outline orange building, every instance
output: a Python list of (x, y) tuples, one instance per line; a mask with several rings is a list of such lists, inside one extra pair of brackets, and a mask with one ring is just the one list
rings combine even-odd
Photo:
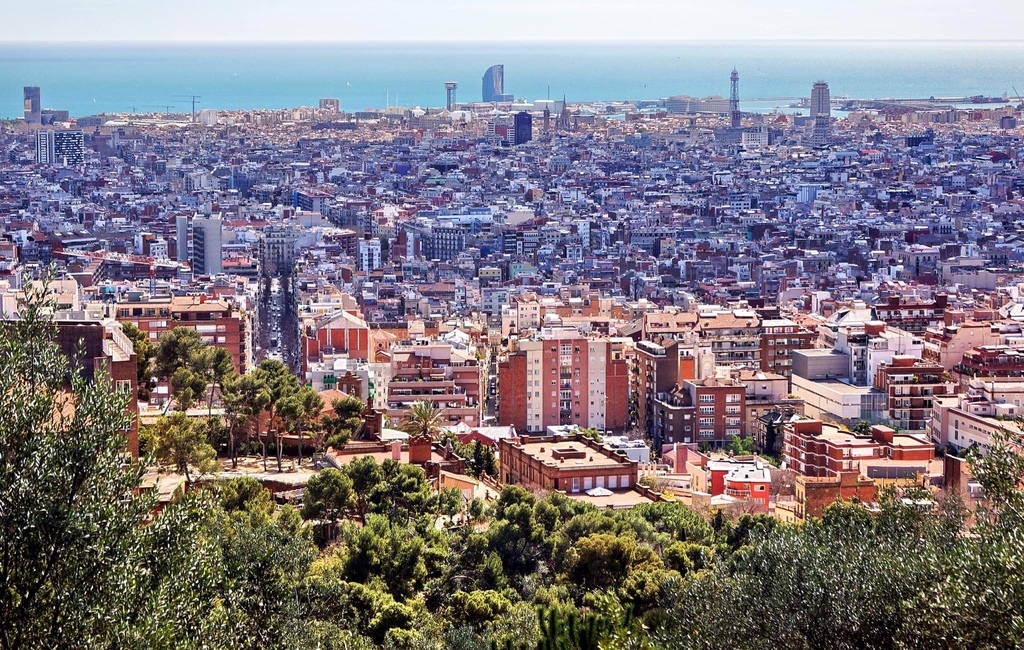
[(116, 319), (120, 322), (130, 322), (147, 334), (152, 341), (156, 342), (166, 333), (178, 327), (190, 328), (198, 332), (207, 344), (227, 350), (231, 355), (237, 372), (242, 375), (251, 365), (252, 352), (247, 317), (225, 299), (212, 299), (206, 296), (167, 296), (151, 297), (140, 292), (131, 292), (126, 299), (116, 305)]

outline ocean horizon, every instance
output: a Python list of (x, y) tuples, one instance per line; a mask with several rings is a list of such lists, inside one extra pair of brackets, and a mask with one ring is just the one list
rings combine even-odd
[(445, 101), (444, 82), (456, 80), (458, 102), (480, 101), (482, 72), (493, 63), (505, 65), (505, 92), (527, 101), (565, 98), (571, 102), (660, 99), (676, 95), (729, 95), (729, 75), (734, 66), (740, 74), (741, 110), (766, 111), (787, 106), (791, 98), (808, 96), (814, 81), (828, 81), (833, 98), (864, 99), (993, 96), (1015, 100), (1024, 86), (1024, 43), (1016, 41), (575, 41), (389, 41), (289, 43), (134, 43), (0, 43), (0, 118), (22, 116), (22, 86), (40, 86), (43, 107), (69, 110), (74, 117), (99, 113), (191, 112), (190, 95), (199, 95), (196, 110), (277, 109), (316, 105), (321, 97), (339, 97), (344, 112), (391, 106), (441, 107)]

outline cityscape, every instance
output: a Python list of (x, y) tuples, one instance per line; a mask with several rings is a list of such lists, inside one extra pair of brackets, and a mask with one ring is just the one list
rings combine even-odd
[(801, 97), (743, 98), (745, 69), (721, 69), (721, 95), (587, 101), (550, 89), (542, 100), (519, 97), (503, 62), (481, 61), (479, 78), (439, 82), (434, 106), (402, 106), (399, 88), (380, 107), (354, 110), (340, 97), (318, 97), (314, 106), (219, 110), (214, 97), (182, 94), (166, 106), (82, 115), (47, 106), (47, 86), (0, 87), (23, 100), (23, 117), (0, 121), (0, 393), (0, 480), (1, 647), (561, 648), (1003, 648), (1024, 645), (1024, 492), (1024, 98), (1001, 90), (959, 97), (852, 97), (826, 79), (808, 78)]

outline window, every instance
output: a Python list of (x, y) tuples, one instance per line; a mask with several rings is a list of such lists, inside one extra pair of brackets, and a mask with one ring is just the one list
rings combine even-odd
[(130, 393), (132, 388), (132, 382), (129, 380), (116, 380), (115, 386), (117, 391), (123, 393)]
[(699, 426), (714, 426), (715, 422), (713, 417), (707, 418), (699, 418)]
[(713, 394), (700, 394), (698, 399), (699, 403), (714, 403), (715, 399)]
[(714, 429), (700, 429), (699, 432), (699, 438), (714, 438)]
[(700, 413), (703, 415), (714, 415), (715, 411), (714, 406), (700, 406)]

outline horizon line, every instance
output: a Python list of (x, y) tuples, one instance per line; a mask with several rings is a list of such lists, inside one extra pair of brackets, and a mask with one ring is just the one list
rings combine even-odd
[(1024, 39), (998, 39), (966, 38), (962, 39), (936, 38), (814, 38), (792, 37), (746, 39), (742, 38), (578, 38), (566, 37), (561, 38), (503, 39), (382, 38), (320, 39), (294, 40), (278, 39), (233, 40), (183, 39), (64, 39), (58, 40), (5, 38), (0, 47), (18, 45), (197, 45), (320, 45), (417, 43), (422, 44), (486, 44), (490, 45), (552, 43), (620, 43), (638, 44), (649, 43), (670, 44), (705, 43), (834, 43), (983, 44), (1015, 44), (1024, 43)]

